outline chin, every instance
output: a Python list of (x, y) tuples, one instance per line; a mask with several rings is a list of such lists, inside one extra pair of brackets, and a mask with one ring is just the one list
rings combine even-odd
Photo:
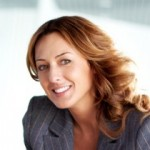
[(67, 109), (71, 107), (72, 106), (65, 104), (67, 105), (63, 104), (54, 104), (57, 108), (62, 109)]

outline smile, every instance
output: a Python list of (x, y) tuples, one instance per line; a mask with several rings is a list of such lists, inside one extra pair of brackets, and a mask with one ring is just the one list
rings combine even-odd
[(67, 85), (69, 86), (60, 87), (62, 88), (54, 89), (53, 91), (58, 94), (64, 92), (68, 90), (71, 86)]

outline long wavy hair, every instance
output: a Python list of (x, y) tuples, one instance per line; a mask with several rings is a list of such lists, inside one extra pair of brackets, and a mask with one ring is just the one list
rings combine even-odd
[[(93, 68), (95, 72), (94, 76), (95, 96), (95, 102), (97, 109), (97, 120), (99, 125), (99, 129), (106, 135), (111, 138), (115, 138), (121, 134), (125, 127), (125, 121), (128, 114), (134, 107), (145, 114), (149, 114), (150, 110), (150, 101), (148, 96), (136, 93), (136, 79), (135, 75), (129, 68), (130, 63), (132, 63), (131, 59), (123, 55), (115, 48), (113, 43), (110, 37), (102, 30), (99, 27), (88, 20), (82, 17), (76, 16), (64, 16), (46, 22), (35, 32), (30, 41), (27, 54), (27, 65), (29, 72), (31, 76), (34, 80), (38, 81), (38, 75), (35, 62), (35, 46), (38, 41), (44, 36), (49, 34), (53, 32), (58, 32), (65, 40), (76, 48), (90, 64), (91, 68)], [(119, 122), (120, 125), (117, 129), (113, 130), (109, 127), (107, 123), (108, 121), (113, 122)]]

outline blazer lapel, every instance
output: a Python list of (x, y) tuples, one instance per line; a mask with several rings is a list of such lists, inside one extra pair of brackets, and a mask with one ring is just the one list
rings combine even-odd
[[(115, 139), (112, 139), (108, 137), (101, 132), (100, 131), (100, 135), (98, 145), (98, 150), (104, 150), (102, 149), (109, 150), (120, 150), (121, 143), (121, 139), (122, 135), (121, 135)], [(112, 123), (108, 122), (108, 126), (113, 130), (115, 130), (118, 126), (120, 124), (116, 123)]]
[(43, 136), (45, 137), (43, 139), (44, 141), (44, 150), (73, 150), (73, 123), (72, 118), (68, 110), (59, 110), (49, 127), (49, 130), (47, 134)]
[(104, 150), (102, 149), (109, 150), (119, 150), (120, 146), (120, 144), (121, 144), (119, 139), (114, 140), (107, 137), (101, 133), (100, 136), (98, 144), (98, 148), (96, 149), (100, 150)]

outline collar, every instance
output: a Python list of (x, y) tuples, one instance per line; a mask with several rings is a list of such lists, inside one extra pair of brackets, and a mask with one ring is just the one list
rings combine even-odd
[(56, 136), (61, 136), (63, 134), (68, 133), (73, 134), (73, 121), (72, 117), (70, 113), (67, 109), (62, 109), (58, 110), (54, 118), (53, 119), (52, 123), (50, 124), (49, 129), (50, 133), (51, 133)]
[(54, 149), (60, 150), (58, 149), (65, 150), (72, 150), (73, 148), (73, 120), (71, 116), (71, 115), (68, 110), (58, 110), (51, 123), (50, 124), (48, 130), (50, 131), (43, 137), (44, 143), (44, 150), (48, 150), (51, 149), (56, 150)]

